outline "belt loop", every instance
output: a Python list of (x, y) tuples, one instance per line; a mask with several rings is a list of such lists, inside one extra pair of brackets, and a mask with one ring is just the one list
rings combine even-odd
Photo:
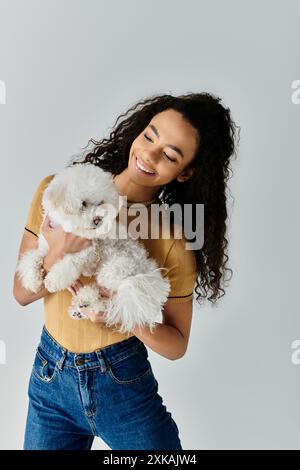
[(63, 352), (63, 354), (62, 358), (58, 361), (57, 365), (59, 370), (62, 370), (64, 362), (66, 358), (67, 350), (65, 348), (61, 348)]
[(100, 350), (97, 350), (96, 352), (98, 359), (100, 363), (100, 367), (101, 373), (105, 373), (107, 371), (108, 367), (104, 356)]

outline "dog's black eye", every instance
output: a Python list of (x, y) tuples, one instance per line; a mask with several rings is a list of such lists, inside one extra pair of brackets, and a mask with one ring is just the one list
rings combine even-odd
[(86, 201), (82, 201), (82, 207), (87, 207), (87, 202)]
[(97, 204), (99, 205), (103, 204), (104, 201), (103, 200), (99, 203)]

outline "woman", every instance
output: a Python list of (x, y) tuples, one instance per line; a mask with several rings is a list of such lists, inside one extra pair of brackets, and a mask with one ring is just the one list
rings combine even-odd
[[(134, 329), (129, 335), (122, 334), (105, 327), (102, 315), (83, 308), (89, 320), (76, 321), (66, 313), (72, 296), (80, 286), (94, 280), (83, 276), (67, 290), (49, 294), (46, 288), (35, 294), (23, 289), (17, 275), (14, 280), (14, 296), (21, 305), (27, 305), (40, 298), (44, 298), (45, 323), (35, 357), (29, 384), (29, 404), (24, 443), (24, 449), (90, 449), (95, 435), (101, 437), (111, 449), (177, 450), (182, 448), (177, 425), (158, 392), (158, 384), (151, 367), (146, 346), (166, 358), (173, 360), (183, 357), (187, 349), (192, 316), (192, 303), (194, 286), (199, 304), (210, 293), (209, 301), (216, 302), (222, 289), (221, 282), (227, 268), (226, 241), (226, 184), (228, 179), (230, 158), (234, 155), (236, 126), (232, 120), (230, 110), (222, 105), (219, 98), (207, 93), (193, 93), (180, 96), (160, 95), (140, 102), (126, 113), (125, 119), (114, 128), (108, 139), (97, 141), (90, 139), (93, 147), (69, 164), (88, 162), (114, 174), (114, 182), (120, 194), (128, 196), (127, 208), (136, 202), (146, 206), (149, 214), (152, 203), (171, 205), (178, 202), (184, 211), (184, 204), (204, 204), (205, 239), (202, 248), (197, 250), (185, 250), (185, 239), (141, 239), (150, 254), (160, 265), (167, 268), (171, 287), (168, 300), (164, 306), (162, 323), (158, 323), (152, 334), (147, 327)], [(50, 249), (44, 260), (45, 272), (67, 253), (79, 251), (89, 245), (90, 241), (65, 232), (60, 228), (52, 228), (46, 217), (42, 230)], [(19, 253), (37, 247), (37, 235), (42, 222), (41, 201), (43, 191), (54, 175), (49, 175), (42, 180), (34, 195), (28, 215)], [(103, 289), (102, 294), (108, 296), (113, 294)]]

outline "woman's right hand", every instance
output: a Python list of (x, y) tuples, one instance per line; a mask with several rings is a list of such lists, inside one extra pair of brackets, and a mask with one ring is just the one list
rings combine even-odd
[(91, 245), (92, 241), (83, 237), (80, 237), (71, 233), (64, 231), (61, 226), (53, 227), (52, 228), (50, 220), (47, 214), (41, 227), (41, 232), (46, 240), (50, 249), (44, 259), (44, 266), (46, 270), (50, 270), (50, 265), (52, 265), (58, 260), (63, 258), (66, 254), (71, 253), (75, 253), (80, 251), (86, 248)]

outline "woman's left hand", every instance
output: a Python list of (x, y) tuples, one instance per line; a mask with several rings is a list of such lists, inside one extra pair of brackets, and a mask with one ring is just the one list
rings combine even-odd
[[(87, 307), (82, 307), (79, 311), (80, 313), (84, 313), (89, 319), (91, 322), (96, 323), (105, 322), (104, 315), (105, 312), (94, 312)], [(82, 282), (78, 279), (75, 283), (71, 285), (68, 289), (72, 294), (76, 295), (79, 288), (83, 287), (83, 286)], [(110, 291), (102, 286), (98, 286), (99, 290), (101, 294), (101, 297), (109, 298), (117, 291)]]
[(104, 312), (95, 312), (91, 311), (88, 307), (82, 307), (84, 308), (80, 308), (79, 311), (80, 313), (84, 313), (89, 319), (91, 321), (94, 323), (98, 323), (105, 322), (104, 316)]

